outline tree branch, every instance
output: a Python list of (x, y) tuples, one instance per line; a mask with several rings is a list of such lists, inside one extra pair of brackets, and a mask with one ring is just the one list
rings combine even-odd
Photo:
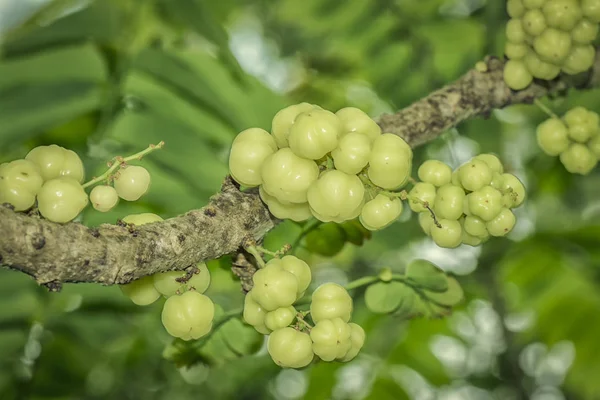
[[(0, 263), (30, 275), (39, 283), (56, 288), (63, 282), (95, 282), (108, 285), (127, 283), (134, 279), (168, 270), (182, 270), (198, 262), (214, 259), (226, 254), (235, 253), (249, 237), (259, 242), (278, 222), (268, 211), (255, 190), (242, 193), (231, 179), (227, 178), (219, 194), (213, 196), (207, 206), (168, 220), (136, 227), (104, 224), (96, 228), (88, 228), (78, 223), (58, 224), (0, 207)], [(571, 88), (583, 89), (600, 85), (600, 55), (597, 55), (596, 63), (589, 73), (576, 77), (562, 76), (551, 82), (536, 81), (525, 90), (517, 92), (510, 90), (504, 83), (502, 74), (504, 62), (494, 57), (485, 58), (486, 70), (472, 69), (459, 79), (394, 114), (382, 115), (378, 121), (384, 132), (390, 132), (402, 136), (413, 148), (436, 138), (443, 132), (470, 118), (489, 115), (492, 110), (519, 103), (531, 103), (534, 99), (550, 95), (559, 95)]]

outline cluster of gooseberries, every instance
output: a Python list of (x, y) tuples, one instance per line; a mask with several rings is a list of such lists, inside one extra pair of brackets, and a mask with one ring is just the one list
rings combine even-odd
[(358, 353), (365, 342), (365, 331), (356, 323), (349, 323), (353, 308), (352, 299), (344, 287), (334, 283), (326, 283), (319, 286), (312, 294), (309, 311), (298, 311), (293, 305), (303, 296), (311, 281), (311, 269), (305, 262), (293, 256), (284, 256), (282, 259), (274, 258), (253, 275), (253, 288), (246, 294), (243, 315), (244, 320), (262, 334), (269, 334), (267, 348), (274, 362), (285, 368), (302, 368), (311, 363), (316, 356), (325, 361), (351, 361)]
[(141, 166), (119, 165), (120, 169), (116, 174), (106, 177), (107, 184), (94, 186), (88, 197), (84, 189), (102, 181), (96, 179), (83, 184), (85, 176), (83, 163), (80, 158), (74, 151), (55, 145), (35, 147), (22, 159), (0, 164), (0, 204), (8, 203), (17, 211), (26, 211), (37, 205), (40, 214), (47, 220), (60, 223), (66, 223), (76, 218), (90, 202), (96, 210), (105, 212), (115, 207), (120, 198), (134, 202), (147, 192), (150, 182), (150, 176), (147, 170)]
[(259, 186), (260, 195), (272, 214), (278, 218), (303, 221), (315, 216), (319, 221), (340, 223), (359, 217), (362, 224), (369, 230), (378, 230), (390, 225), (402, 213), (402, 203), (391, 190), (401, 188), (409, 180), (412, 164), (412, 150), (404, 140), (394, 134), (382, 133), (378, 125), (367, 115), (357, 108), (347, 107), (334, 113), (308, 103), (300, 103), (280, 110), (273, 119), (271, 133), (259, 128), (248, 129), (237, 135), (233, 142), (229, 160), (229, 167), (232, 177), (240, 184), (249, 187)]
[(479, 154), (453, 171), (449, 166), (438, 160), (427, 160), (418, 168), (418, 176), (421, 182), (416, 183), (409, 193), (409, 204), (412, 210), (419, 213), (419, 223), (425, 233), (430, 236), (439, 247), (454, 248), (463, 243), (474, 247), (488, 240), (490, 236), (504, 236), (512, 230), (517, 220), (511, 209), (519, 206), (525, 198), (525, 188), (518, 178), (512, 174), (506, 173), (499, 159), (494, 154)]
[(579, 106), (566, 112), (561, 119), (555, 115), (541, 123), (537, 128), (537, 141), (541, 149), (550, 156), (559, 156), (560, 160), (568, 172), (584, 175), (588, 174), (596, 165), (600, 156), (600, 119), (598, 114)]
[(506, 27), (507, 42), (505, 46), (505, 54), (510, 60), (505, 64), (504, 79), (508, 86), (515, 90), (521, 90), (528, 86), (534, 78), (549, 80), (553, 79), (561, 72), (572, 75), (588, 70), (593, 64), (595, 56), (595, 47), (591, 44), (598, 34), (600, 19), (600, 1), (596, 0), (508, 0), (507, 9), (511, 18)]
[[(161, 317), (163, 325), (170, 335), (185, 340), (197, 339), (211, 332), (215, 310), (214, 304), (210, 298), (203, 294), (208, 288), (210, 284), (210, 273), (205, 263), (198, 263), (192, 274), (180, 271), (172, 271), (159, 273), (141, 278), (124, 285), (120, 285), (122, 292), (131, 299), (133, 303), (142, 306), (152, 304), (162, 296), (166, 298), (163, 308)], [(150, 213), (143, 213), (130, 215), (122, 219), (123, 222), (137, 226), (163, 220), (160, 216)]]

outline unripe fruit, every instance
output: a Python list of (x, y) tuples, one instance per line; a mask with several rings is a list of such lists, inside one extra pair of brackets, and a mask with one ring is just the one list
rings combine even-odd
[(343, 131), (349, 133), (358, 133), (367, 137), (372, 142), (381, 135), (381, 130), (378, 124), (360, 109), (352, 107), (347, 107), (339, 110), (336, 114), (342, 123)]
[(127, 216), (122, 219), (123, 222), (130, 224), (137, 225), (141, 225), (154, 222), (162, 221), (164, 219), (159, 216), (155, 214), (151, 213), (142, 213), (138, 214), (132, 214)]
[(572, 30), (582, 18), (582, 11), (577, 1), (578, 0), (547, 0), (542, 9), (546, 18), (547, 24), (551, 27), (560, 29), (566, 31)]
[(277, 146), (280, 148), (288, 147), (288, 141), (289, 131), (297, 116), (302, 113), (308, 111), (319, 108), (317, 106), (307, 103), (300, 103), (285, 108), (279, 111), (274, 117), (272, 123), (272, 134), (275, 139)]
[(436, 216), (443, 219), (456, 220), (463, 214), (463, 203), (465, 196), (465, 192), (461, 187), (450, 184), (448, 184), (439, 188), (436, 195), (434, 211), (435, 211)]
[(452, 171), (450, 167), (444, 163), (438, 160), (426, 160), (419, 168), (417, 174), (420, 180), (424, 182), (429, 183), (437, 187), (440, 187), (447, 184), (451, 182)]
[(412, 151), (409, 145), (400, 137), (390, 133), (384, 133), (374, 141), (369, 163), (368, 176), (371, 181), (374, 184), (384, 189), (396, 189), (404, 185), (407, 181), (411, 171), (412, 163)]
[(596, 23), (600, 23), (600, 2), (597, 0), (581, 0), (581, 8), (584, 16)]
[(311, 317), (316, 324), (322, 320), (328, 320), (336, 318), (340, 318), (345, 322), (349, 321), (352, 313), (353, 307), (352, 299), (345, 288), (335, 283), (326, 283), (319, 286), (313, 293), (310, 308)]
[(299, 114), (290, 129), (288, 140), (289, 146), (294, 153), (299, 156), (304, 158), (316, 160), (321, 158), (333, 150), (337, 147), (339, 138), (344, 134), (341, 122), (337, 116), (329, 111), (325, 110), (315, 109)]
[(402, 212), (402, 203), (400, 199), (396, 198), (390, 198), (382, 194), (378, 194), (374, 199), (366, 203), (363, 207), (359, 218), (363, 226), (369, 230), (373, 231), (382, 229), (390, 225), (399, 217)]
[(351, 330), (350, 340), (351, 342), (351, 346), (349, 350), (339, 361), (346, 362), (350, 361), (355, 358), (362, 348), (364, 344), (366, 336), (365, 332), (363, 328), (357, 324), (353, 323), (349, 323)]
[(338, 223), (358, 217), (364, 201), (364, 185), (356, 175), (350, 175), (340, 171), (334, 170), (330, 170), (323, 173), (319, 179), (310, 186), (307, 196), (309, 205), (314, 215), (323, 222), (333, 221)]
[(244, 302), (243, 318), (245, 322), (253, 326), (260, 326), (264, 325), (265, 317), (267, 312), (255, 301), (254, 301), (252, 293), (254, 289), (252, 289), (246, 294)]
[(507, 58), (514, 60), (520, 60), (524, 58), (530, 50), (529, 46), (525, 43), (514, 43), (507, 41), (505, 44), (504, 52)]
[(280, 202), (277, 198), (266, 193), (262, 186), (259, 189), (259, 194), (264, 203), (267, 205), (271, 214), (280, 219), (290, 219), (297, 222), (304, 221), (312, 217), (312, 214), (307, 202), (303, 203), (298, 203)]
[(540, 34), (547, 28), (546, 19), (544, 15), (540, 9), (534, 9), (532, 10), (528, 10), (521, 18), (523, 30), (529, 35), (536, 36)]
[(489, 185), (492, 179), (492, 169), (484, 161), (473, 159), (472, 160), (461, 166), (458, 171), (458, 175), (462, 186), (467, 190), (471, 191), (475, 191), (485, 186)]
[(594, 63), (596, 51), (593, 45), (578, 45), (573, 47), (571, 51), (565, 60), (562, 66), (562, 70), (567, 74), (574, 75), (585, 71), (591, 68)]
[(589, 149), (596, 157), (596, 158), (600, 158), (600, 135), (597, 135), (590, 140), (587, 145)]
[(418, 220), (419, 218), (419, 224), (422, 229), (426, 235), (430, 236), (431, 232), (431, 229), (434, 224), (434, 222), (433, 217), (429, 211), (419, 213), (419, 214)]
[(525, 88), (531, 84), (533, 77), (526, 66), (522, 61), (516, 60), (510, 60), (505, 63), (503, 74), (505, 83), (507, 84), (507, 86), (514, 90), (521, 90)]
[(317, 165), (314, 161), (299, 157), (289, 148), (283, 148), (265, 159), (261, 169), (261, 175), (263, 183), (262, 187), (266, 193), (274, 197), (282, 203), (290, 202), (295, 203), (303, 203), (307, 202), (307, 192), (310, 185), (317, 180), (319, 173), (319, 169)]
[(349, 133), (340, 139), (340, 140), (337, 148), (333, 150), (331, 154), (334, 161), (335, 168), (348, 174), (358, 174), (368, 163), (371, 151), (371, 141), (368, 136), (358, 133)]
[(571, 51), (572, 45), (571, 37), (568, 33), (552, 28), (548, 28), (540, 35), (534, 39), (533, 47), (542, 60), (551, 63), (558, 64), (565, 60)]
[(527, 35), (524, 29), (523, 30), (523, 25), (521, 19), (517, 19), (513, 18), (508, 21), (506, 27), (506, 36), (508, 40), (513, 43), (522, 43), (526, 42)]
[(417, 182), (413, 187), (409, 193), (409, 198), (408, 202), (411, 209), (415, 212), (421, 212), (428, 211), (421, 202), (414, 201), (410, 198), (415, 198), (420, 200), (423, 202), (427, 202), (429, 207), (433, 208), (435, 204), (436, 193), (436, 189), (434, 185), (430, 183), (422, 182)]
[(487, 232), (486, 222), (479, 218), (474, 216), (466, 216), (463, 223), (463, 227), (466, 232), (470, 235), (483, 239), (487, 238), (489, 235), (488, 230)]
[(343, 358), (351, 348), (351, 326), (340, 318), (320, 320), (311, 330), (310, 337), (313, 343), (312, 349), (314, 353), (324, 361), (332, 361), (335, 359)]
[(500, 160), (496, 155), (489, 153), (483, 153), (474, 157), (475, 160), (479, 160), (485, 162), (492, 171), (496, 173), (503, 174), (504, 170), (503, 166)]
[(231, 176), (240, 184), (251, 187), (260, 185), (262, 182), (260, 171), (263, 163), (266, 158), (278, 150), (274, 137), (264, 130), (259, 128), (252, 128), (243, 131), (237, 135), (232, 144), (229, 159), (229, 168)]
[(486, 227), (490, 235), (498, 237), (504, 236), (510, 232), (513, 228), (516, 222), (516, 218), (512, 211), (507, 208), (503, 208), (499, 214), (492, 220), (486, 223)]
[(568, 148), (570, 141), (568, 137), (568, 128), (562, 121), (556, 118), (550, 118), (538, 125), (536, 132), (537, 142), (541, 149), (547, 154), (553, 156), (557, 156)]
[(252, 290), (252, 299), (256, 302), (266, 311), (272, 311), (281, 307), (287, 307), (293, 304), (296, 299), (298, 291), (298, 281), (294, 275), (275, 264), (271, 264), (257, 271), (253, 276), (254, 286)]
[(501, 192), (489, 186), (485, 186), (477, 191), (471, 193), (467, 196), (468, 200), (468, 206), (471, 213), (485, 221), (489, 221), (496, 217), (501, 210), (503, 205), (502, 196)]
[(586, 175), (596, 166), (598, 159), (584, 144), (574, 143), (566, 150), (560, 154), (560, 160), (568, 172)]
[(186, 272), (182, 271), (171, 271), (155, 274), (153, 276), (154, 287), (164, 296), (172, 296), (184, 285), (200, 293), (204, 293), (208, 288), (210, 284), (210, 273), (205, 263), (198, 263), (196, 267), (199, 270), (185, 283), (178, 282), (177, 279), (182, 278), (186, 276)]
[(461, 242), (463, 244), (464, 244), (475, 247), (481, 245), (482, 241), (482, 239), (471, 235), (467, 233), (464, 229), (462, 229)]
[(540, 79), (551, 80), (558, 76), (560, 72), (560, 66), (541, 60), (539, 56), (533, 51), (529, 51), (525, 56), (523, 60), (528, 70), (533, 77)]
[(267, 349), (274, 362), (282, 368), (301, 368), (307, 366), (313, 360), (314, 356), (312, 348), (312, 342), (309, 335), (288, 327), (274, 331), (270, 335), (267, 342)]
[(30, 208), (34, 205), (36, 197), (42, 186), (43, 180), (38, 165), (28, 160), (22, 159), (0, 164), (0, 204), (8, 203), (13, 206), (15, 211), (24, 211)]
[(571, 36), (574, 42), (581, 44), (588, 44), (595, 40), (598, 34), (599, 27), (598, 24), (584, 18), (575, 26), (571, 32)]
[(153, 280), (151, 276), (147, 276), (142, 278), (141, 278), (124, 285), (119, 285), (120, 289), (126, 296), (130, 298), (133, 303), (140, 306), (148, 305), (153, 303), (160, 297), (160, 293), (155, 288), (153, 284)]
[(513, 18), (518, 18), (522, 16), (525, 12), (526, 10), (523, 4), (522, 0), (508, 0), (507, 3), (507, 11), (510, 17)]
[(288, 307), (283, 307), (266, 313), (264, 323), (267, 328), (273, 331), (289, 326), (293, 321), (296, 317), (297, 311), (292, 305)]
[(522, 2), (524, 6), (526, 9), (530, 9), (541, 8), (547, 0), (522, 0)]
[(148, 191), (151, 180), (149, 172), (144, 167), (138, 166), (128, 166), (121, 169), (114, 180), (114, 186), (119, 196), (123, 199), (129, 201), (136, 201)]
[[(580, 128), (581, 132), (576, 133), (572, 138), (575, 140), (580, 140), (584, 141), (597, 134), (600, 127), (600, 118), (598, 114), (583, 107), (579, 106), (568, 110), (563, 117), (563, 119), (571, 131), (574, 128)], [(573, 134), (569, 131), (569, 135)], [(581, 137), (576, 138), (577, 136)]]
[(109, 211), (116, 206), (119, 200), (119, 197), (116, 191), (113, 187), (105, 185), (98, 185), (93, 188), (90, 194), (90, 200), (94, 209), (101, 212), (105, 212)]
[(434, 224), (431, 228), (431, 236), (433, 240), (438, 246), (446, 248), (453, 248), (457, 247), (461, 244), (462, 230), (460, 224), (457, 220), (439, 219), (438, 221), (442, 227), (438, 227)]
[(80, 183), (84, 180), (84, 169), (82, 161), (76, 153), (72, 151), (56, 145), (50, 145), (48, 146), (39, 146), (33, 149), (27, 154), (25, 158), (35, 163), (40, 167), (40, 171), (42, 178), (46, 181), (61, 177), (68, 177), (73, 179)]
[(500, 189), (504, 192), (503, 197), (503, 202), (504, 206), (511, 208), (515, 208), (522, 204), (525, 198), (526, 194), (525, 188), (521, 181), (513, 174), (506, 173), (502, 175), (502, 185)]
[(37, 197), (39, 210), (43, 217), (53, 222), (64, 223), (71, 221), (85, 208), (88, 203), (88, 197), (81, 185), (75, 179), (69, 178), (58, 178), (46, 181), (39, 191)]
[(305, 292), (310, 284), (312, 277), (311, 269), (306, 262), (294, 256), (288, 255), (278, 259), (272, 259), (267, 264), (268, 266), (272, 265), (282, 269), (294, 275), (297, 280), (297, 290), (298, 298), (301, 293)]
[(168, 298), (164, 304), (161, 317), (163, 325), (170, 335), (185, 340), (197, 339), (209, 333), (212, 328), (212, 324), (214, 316), (214, 303), (206, 296), (195, 291), (188, 291), (180, 295), (175, 295)]

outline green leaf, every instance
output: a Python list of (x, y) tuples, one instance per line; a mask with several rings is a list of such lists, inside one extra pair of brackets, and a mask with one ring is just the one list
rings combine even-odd
[(339, 253), (343, 248), (346, 242), (346, 236), (345, 231), (336, 223), (330, 222), (321, 224), (306, 235), (305, 240), (305, 247), (311, 252), (328, 257), (332, 257)]
[(411, 262), (408, 266), (405, 274), (408, 280), (421, 288), (436, 292), (445, 292), (448, 288), (448, 278), (444, 271), (440, 269), (432, 263), (426, 260), (418, 259)]
[(229, 347), (237, 354), (241, 356), (252, 354), (258, 350), (262, 344), (264, 339), (264, 336), (256, 331), (253, 327), (243, 323), (240, 318), (232, 318), (221, 327), (219, 331), (224, 337)]
[(365, 239), (369, 240), (372, 236), (372, 232), (363, 227), (357, 219), (353, 220), (347, 221), (339, 225), (346, 233), (346, 241), (355, 245), (360, 246), (364, 243)]
[(300, 236), (302, 231), (302, 227), (290, 220), (286, 220), (279, 224), (266, 235), (262, 246), (272, 251), (277, 251), (287, 244), (293, 244)]
[(446, 277), (447, 281), (447, 290), (443, 292), (435, 292), (427, 290), (423, 291), (429, 300), (442, 306), (446, 306), (450, 307), (456, 305), (462, 301), (464, 297), (464, 292), (460, 285), (456, 279), (451, 277)]
[(368, 309), (376, 313), (390, 313), (397, 309), (403, 302), (405, 296), (409, 297), (413, 295), (411, 288), (400, 282), (394, 281), (389, 282), (378, 282), (368, 286), (365, 292), (365, 302)]

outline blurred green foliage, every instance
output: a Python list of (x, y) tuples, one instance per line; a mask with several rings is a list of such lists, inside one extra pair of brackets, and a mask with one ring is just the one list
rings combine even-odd
[[(279, 370), (267, 356), (260, 336), (232, 318), (202, 344), (172, 342), (160, 324), (160, 303), (144, 308), (131, 305), (117, 288), (86, 284), (67, 285), (60, 294), (49, 293), (20, 273), (0, 269), (0, 399), (9, 399), (415, 399), (600, 399), (599, 323), (600, 299), (600, 185), (598, 172), (586, 177), (573, 176), (535, 147), (534, 128), (545, 116), (532, 106), (517, 106), (468, 122), (415, 152), (415, 163), (432, 156), (456, 166), (476, 152), (496, 152), (525, 183), (530, 197), (518, 213), (519, 223), (509, 238), (492, 240), (481, 249), (440, 250), (424, 237), (407, 207), (398, 222), (367, 240), (348, 225), (335, 244), (342, 250), (332, 257), (323, 248), (331, 238), (313, 235), (300, 242), (295, 252), (312, 263), (316, 284), (325, 281), (345, 282), (389, 268), (401, 274), (412, 259), (424, 257), (457, 276), (467, 299), (449, 318), (432, 320), (375, 314), (365, 308), (365, 288), (355, 290), (355, 320), (367, 330), (367, 342), (361, 356), (349, 364), (317, 364), (304, 371)], [(164, 140), (167, 146), (143, 161), (154, 177), (151, 192), (138, 203), (122, 203), (110, 213), (85, 212), (82, 222), (91, 225), (112, 221), (134, 212), (155, 212), (166, 218), (203, 205), (218, 188), (227, 170), (228, 147), (236, 133), (250, 126), (268, 129), (275, 111), (292, 102), (310, 101), (332, 109), (355, 105), (375, 116), (404, 106), (461, 75), (485, 54), (502, 55), (504, 2), (488, 0), (315, 0), (245, 1), (167, 0), (58, 0), (42, 2), (0, 1), (0, 162), (21, 157), (35, 145), (57, 143), (81, 153), (89, 175), (101, 173), (107, 160)], [(242, 295), (225, 259), (210, 264), (213, 282), (209, 294), (227, 314), (241, 307)], [(577, 104), (600, 110), (600, 93), (595, 90), (546, 101), (558, 114)], [(303, 228), (293, 223), (283, 223), (266, 238), (266, 246), (275, 249), (298, 238)]]

